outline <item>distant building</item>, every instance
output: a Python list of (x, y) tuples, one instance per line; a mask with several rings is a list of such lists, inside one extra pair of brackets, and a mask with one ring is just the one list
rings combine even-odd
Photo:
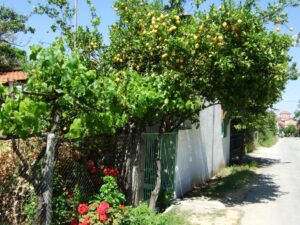
[(296, 122), (295, 120), (291, 118), (291, 113), (285, 110), (281, 112), (279, 117), (277, 118), (278, 126), (281, 128), (285, 128), (291, 125), (295, 126), (296, 128), (297, 124), (297, 120)]

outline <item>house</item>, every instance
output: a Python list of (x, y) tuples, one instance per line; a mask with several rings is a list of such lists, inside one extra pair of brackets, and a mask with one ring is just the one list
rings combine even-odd
[(2, 85), (6, 85), (10, 86), (14, 83), (16, 82), (19, 83), (25, 83), (27, 79), (27, 77), (23, 71), (19, 69), (13, 69), (15, 70), (1, 71), (0, 72), (0, 82)]
[(291, 113), (286, 110), (285, 110), (281, 112), (279, 118), (278, 116), (277, 121), (279, 128), (283, 129), (291, 125), (295, 126), (297, 125), (297, 121), (295, 121), (295, 120), (291, 118)]

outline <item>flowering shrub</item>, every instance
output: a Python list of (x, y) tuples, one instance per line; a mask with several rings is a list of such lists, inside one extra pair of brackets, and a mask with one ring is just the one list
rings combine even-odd
[(116, 169), (105, 168), (102, 164), (98, 169), (95, 162), (90, 159), (86, 164), (92, 176), (99, 176), (104, 175), (103, 179), (103, 183), (99, 191), (99, 194), (92, 196), (89, 203), (80, 203), (77, 209), (78, 215), (78, 219), (73, 219), (69, 225), (85, 225), (112, 224), (116, 225), (121, 224), (123, 219), (127, 214), (128, 210), (123, 203), (125, 202), (125, 198), (124, 194), (120, 192), (115, 176), (119, 175), (119, 171)]
[(80, 212), (82, 208), (88, 207), (89, 208), (83, 212), (89, 211), (87, 213), (83, 214), (79, 214), (79, 220), (75, 219), (71, 221), (70, 225), (86, 225), (107, 224), (112, 224), (116, 225), (121, 224), (123, 219), (126, 215), (128, 210), (125, 206), (119, 207), (111, 207), (111, 206), (108, 202), (104, 201), (100, 202), (96, 201), (92, 201), (91, 204), (80, 204), (78, 208), (78, 212)]

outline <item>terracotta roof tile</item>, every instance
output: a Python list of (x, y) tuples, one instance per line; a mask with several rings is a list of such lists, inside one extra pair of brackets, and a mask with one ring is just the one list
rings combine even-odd
[(25, 73), (19, 70), (15, 70), (17, 71), (10, 71), (4, 72), (0, 72), (0, 83), (4, 84), (9, 82), (12, 81), (23, 81), (27, 80), (27, 76), (24, 74)]
[(279, 114), (292, 114), (286, 110), (284, 110)]

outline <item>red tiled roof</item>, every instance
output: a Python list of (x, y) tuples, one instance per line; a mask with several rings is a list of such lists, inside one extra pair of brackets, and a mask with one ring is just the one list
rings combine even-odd
[(284, 110), (279, 114), (292, 114), (286, 110)]
[(23, 81), (27, 80), (27, 76), (23, 72), (19, 70), (16, 70), (14, 71), (0, 72), (0, 83), (4, 84), (9, 82), (12, 81)]

